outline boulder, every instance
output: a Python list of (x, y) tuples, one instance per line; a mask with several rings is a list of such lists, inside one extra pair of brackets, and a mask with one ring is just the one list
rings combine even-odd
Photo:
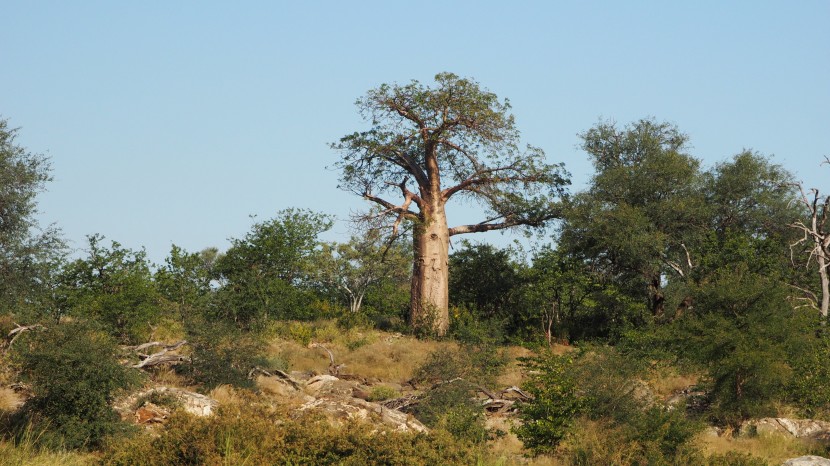
[(745, 435), (754, 433), (763, 434), (777, 433), (799, 438), (826, 439), (830, 438), (830, 422), (808, 419), (768, 418), (746, 421), (740, 428), (741, 435)]
[(300, 411), (311, 410), (322, 413), (331, 423), (340, 424), (353, 420), (366, 421), (377, 421), (398, 431), (425, 432), (429, 430), (421, 423), (412, 417), (395, 409), (387, 408), (379, 404), (356, 398), (341, 399), (321, 398), (309, 402), (300, 407)]
[(323, 397), (330, 398), (352, 398), (354, 384), (331, 375), (325, 374), (313, 377), (306, 382), (304, 389), (307, 394), (317, 398)]
[[(138, 400), (149, 397), (154, 394), (167, 395), (174, 399), (177, 405), (187, 412), (200, 417), (210, 416), (219, 405), (218, 401), (203, 395), (194, 392), (172, 387), (159, 386), (129, 395), (115, 403), (114, 408), (125, 418), (132, 414), (139, 420), (146, 418), (159, 418), (147, 411), (140, 414), (133, 410)], [(151, 403), (146, 403), (138, 407), (139, 410)]]
[(790, 459), (784, 462), (781, 466), (830, 466), (830, 459), (825, 458), (817, 456), (809, 455)]

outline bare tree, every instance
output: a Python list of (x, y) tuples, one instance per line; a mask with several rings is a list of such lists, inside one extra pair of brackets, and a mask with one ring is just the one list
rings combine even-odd
[[(827, 222), (830, 205), (830, 195), (822, 196), (817, 188), (813, 188), (805, 191), (802, 185), (798, 184), (801, 196), (799, 201), (806, 207), (809, 219), (805, 221), (799, 220), (794, 222), (789, 225), (803, 233), (803, 237), (791, 245), (791, 250), (799, 246), (807, 246), (809, 255), (807, 263), (808, 268), (814, 259), (815, 261), (821, 282), (821, 292), (820, 305), (812, 292), (807, 294), (812, 295), (811, 304), (819, 310), (825, 322), (827, 318), (830, 305), (830, 276), (828, 276), (828, 266), (830, 266), (830, 226)], [(830, 158), (826, 157), (823, 164), (830, 164)]]

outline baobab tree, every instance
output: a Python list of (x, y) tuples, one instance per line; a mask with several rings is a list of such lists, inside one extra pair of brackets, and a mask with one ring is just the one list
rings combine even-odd
[[(413, 235), (413, 270), (411, 286), (411, 325), (443, 336), (448, 327), (448, 253), (450, 236), (526, 226), (540, 226), (559, 216), (561, 199), (570, 177), (561, 164), (548, 164), (542, 149), (531, 146), (520, 148), (520, 134), (516, 127), (509, 102), (480, 87), (477, 82), (448, 73), (436, 74), (434, 87), (425, 86), (415, 80), (406, 85), (384, 84), (357, 101), (361, 114), (371, 125), (370, 129), (345, 136), (331, 146), (342, 155), (336, 165), (341, 171), (339, 188), (355, 193), (381, 208), (379, 215), (386, 217), (393, 236), (399, 235), (403, 223), (407, 223)], [(450, 227), (446, 213), (447, 202), (457, 198), (481, 204), (486, 212), (481, 222)]]

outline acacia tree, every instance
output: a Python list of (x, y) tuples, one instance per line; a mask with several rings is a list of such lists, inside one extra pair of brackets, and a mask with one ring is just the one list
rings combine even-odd
[(375, 286), (385, 280), (391, 280), (397, 283), (404, 282), (410, 277), (407, 265), (409, 256), (406, 249), (397, 244), (391, 244), (375, 230), (370, 230), (359, 236), (354, 236), (346, 243), (324, 245), (317, 265), (319, 278), (323, 285), (330, 288), (348, 301), (350, 313), (358, 313), (368, 292)]
[[(388, 217), (394, 236), (403, 222), (411, 222), (413, 238), (413, 271), (411, 285), (411, 323), (416, 329), (427, 330), (442, 336), (448, 328), (448, 252), (450, 236), (504, 229), (522, 225), (539, 226), (559, 215), (558, 201), (569, 181), (562, 164), (548, 164), (541, 149), (530, 146), (519, 148), (520, 137), (507, 101), (480, 87), (477, 82), (448, 73), (435, 75), (435, 87), (430, 87), (414, 81), (406, 85), (383, 84), (356, 102), (362, 114), (372, 125), (369, 130), (348, 135), (331, 146), (343, 156), (336, 165), (341, 171), (340, 188), (352, 192), (381, 207), (381, 214)], [(481, 222), (449, 227), (445, 207), (452, 198), (461, 198), (483, 205), (488, 213)]]
[(633, 294), (645, 294), (651, 312), (657, 317), (663, 316), (665, 306), (664, 280), (668, 277), (685, 277), (693, 266), (692, 257), (687, 246), (706, 229), (705, 199), (701, 195), (701, 176), (698, 160), (686, 153), (687, 139), (674, 125), (644, 119), (622, 128), (611, 122), (602, 122), (581, 135), (584, 149), (589, 155), (597, 171), (588, 190), (575, 196), (567, 214), (560, 242), (572, 251), (578, 252), (594, 262), (604, 273), (630, 285)]

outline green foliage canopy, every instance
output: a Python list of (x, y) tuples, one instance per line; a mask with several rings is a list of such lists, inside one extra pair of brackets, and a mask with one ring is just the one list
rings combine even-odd
[(48, 157), (32, 153), (16, 143), (17, 129), (9, 128), (7, 120), (0, 118), (0, 314), (15, 313), (18, 317), (29, 318), (47, 315), (52, 310), (51, 289), (54, 284), (54, 274), (63, 259), (65, 247), (57, 229), (53, 227), (40, 228), (35, 218), (37, 211), (36, 197), (51, 179)]

